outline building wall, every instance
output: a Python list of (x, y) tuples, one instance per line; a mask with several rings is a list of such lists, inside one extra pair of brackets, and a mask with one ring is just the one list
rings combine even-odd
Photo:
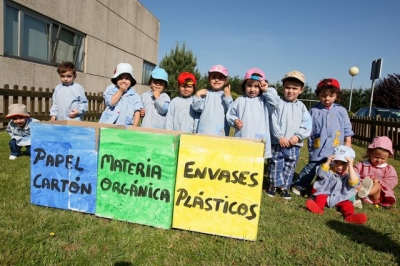
[[(76, 82), (81, 84), (87, 92), (103, 92), (107, 86), (111, 83), (110, 79), (117, 64), (123, 62), (130, 63), (133, 67), (135, 77), (138, 83), (134, 88), (139, 94), (147, 90), (147, 84), (142, 84), (143, 66), (144, 60), (153, 64), (157, 64), (157, 58), (160, 23), (138, 0), (15, 0), (14, 2), (81, 32), (86, 34), (85, 43), (86, 56), (85, 57), (84, 72), (78, 72)], [(4, 0), (0, 0), (1, 29), (0, 34), (0, 88), (4, 84), (33, 87), (54, 88), (60, 81), (56, 71), (56, 67), (18, 59), (4, 57)]]

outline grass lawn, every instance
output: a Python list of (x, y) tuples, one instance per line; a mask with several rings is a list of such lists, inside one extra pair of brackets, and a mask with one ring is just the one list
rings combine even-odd
[[(333, 209), (326, 209), (322, 216), (312, 214), (305, 209), (305, 199), (294, 195), (292, 200), (288, 201), (278, 196), (270, 198), (263, 194), (257, 242), (247, 241), (175, 229), (166, 230), (120, 221), (101, 218), (87, 214), (38, 206), (30, 204), (30, 162), (28, 157), (21, 157), (14, 161), (8, 160), (9, 153), (8, 144), (9, 138), (6, 132), (0, 131), (0, 178), (1, 182), (0, 197), (0, 265), (400, 265), (400, 214), (398, 205), (387, 209), (366, 204), (362, 210), (355, 209), (366, 213), (369, 219), (365, 226), (360, 226), (344, 223), (340, 213)], [(303, 148), (296, 173), (307, 163), (307, 151)], [(354, 145), (358, 162), (365, 151), (365, 147)], [(400, 161), (391, 159), (390, 162), (400, 174)], [(400, 198), (400, 188), (396, 187), (396, 195)]]

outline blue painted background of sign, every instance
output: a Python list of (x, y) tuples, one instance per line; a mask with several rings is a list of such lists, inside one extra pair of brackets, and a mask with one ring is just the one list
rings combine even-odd
[(32, 123), (31, 130), (32, 139), (31, 154), (31, 203), (33, 204), (90, 213), (95, 213), (96, 199), (97, 171), (96, 130), (92, 127), (85, 127), (61, 125), (38, 123)]

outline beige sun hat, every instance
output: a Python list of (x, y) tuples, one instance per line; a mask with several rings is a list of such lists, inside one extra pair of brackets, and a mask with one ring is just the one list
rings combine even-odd
[(23, 104), (11, 104), (8, 109), (9, 111), (7, 116), (6, 117), (6, 118), (10, 118), (16, 116), (30, 117), (29, 113), (27, 111), (27, 107)]

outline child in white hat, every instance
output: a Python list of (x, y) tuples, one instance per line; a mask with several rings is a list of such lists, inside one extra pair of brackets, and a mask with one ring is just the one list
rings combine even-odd
[(358, 224), (363, 224), (367, 222), (367, 216), (363, 213), (355, 213), (353, 202), (350, 200), (355, 197), (356, 192), (355, 188), (359, 183), (359, 176), (355, 171), (353, 165), (355, 154), (354, 150), (347, 146), (339, 146), (334, 149), (333, 155), (329, 156), (326, 162), (319, 166), (317, 168), (316, 172), (318, 177), (313, 186), (314, 194), (315, 198), (306, 201), (306, 208), (311, 212), (317, 214), (323, 214), (325, 206), (331, 208), (336, 207), (342, 214), (345, 221), (349, 223)]
[(119, 63), (115, 70), (114, 75), (111, 79), (114, 86), (108, 86), (103, 96), (106, 106), (106, 108), (103, 112), (99, 121), (101, 123), (123, 125), (130, 126), (128, 125), (139, 126), (140, 120), (140, 109), (144, 107), (139, 96), (135, 91), (133, 87), (136, 83), (136, 81), (133, 75), (133, 67), (128, 63)]
[(31, 118), (27, 111), (26, 106), (22, 104), (13, 104), (8, 107), (9, 112), (6, 118), (12, 118), (8, 125), (6, 129), (7, 133), (10, 135), (11, 139), (9, 143), (10, 149), (10, 153), (9, 160), (15, 160), (18, 156), (22, 155), (21, 149), (24, 147), (26, 148), (26, 153), (29, 157), (31, 153), (31, 143), (30, 124), (33, 122), (38, 121), (37, 119)]
[(168, 75), (166, 71), (162, 68), (155, 68), (152, 72), (148, 83), (150, 87), (150, 90), (142, 94), (141, 98), (144, 106), (144, 109), (141, 110), (141, 115), (143, 118), (142, 122), (141, 127), (161, 129), (165, 128), (166, 117), (168, 110), (170, 102), (170, 98), (167, 93), (164, 92), (168, 84)]

